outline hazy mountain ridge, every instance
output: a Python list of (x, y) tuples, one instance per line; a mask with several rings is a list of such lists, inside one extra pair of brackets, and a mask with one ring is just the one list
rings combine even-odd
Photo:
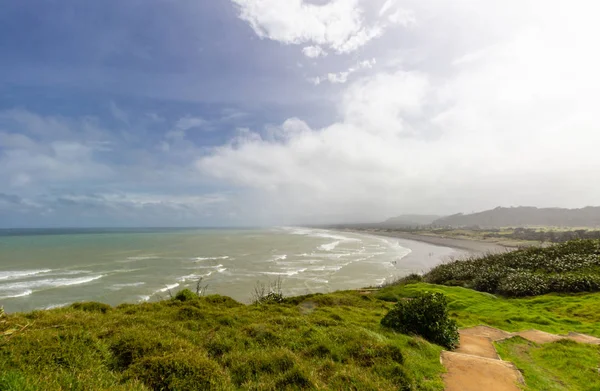
[(411, 226), (430, 225), (435, 221), (444, 217), (437, 215), (426, 215), (409, 214), (405, 215), (401, 215), (396, 217), (389, 218), (381, 224), (392, 226)]
[(492, 227), (502, 227), (511, 226), (515, 227), (524, 226), (551, 226), (574, 227), (596, 227), (600, 226), (600, 207), (587, 207), (579, 209), (553, 208), (521, 207), (498, 207), (494, 209), (471, 214), (463, 214), (461, 213), (437, 219), (431, 225), (441, 226), (464, 227), (469, 226)]

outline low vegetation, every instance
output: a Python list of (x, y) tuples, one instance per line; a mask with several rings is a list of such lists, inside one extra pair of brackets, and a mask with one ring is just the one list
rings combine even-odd
[(416, 297), (423, 292), (436, 292), (444, 294), (448, 303), (448, 313), (451, 319), (455, 319), (460, 328), (469, 327), (483, 324), (499, 328), (508, 331), (522, 331), (530, 329), (536, 329), (557, 334), (565, 334), (571, 331), (589, 334), (600, 338), (600, 293), (576, 294), (550, 294), (528, 298), (505, 298), (460, 287), (443, 286), (424, 283), (411, 283), (386, 287), (375, 293), (375, 297), (383, 301), (396, 302), (405, 298)]
[(600, 390), (600, 377), (598, 373), (598, 365), (600, 361), (600, 346), (580, 344), (567, 340), (541, 345), (536, 344), (519, 337), (515, 337), (495, 344), (502, 359), (512, 362), (520, 369), (525, 380), (525, 391), (589, 391)]
[(456, 261), (435, 267), (424, 276), (425, 281), (436, 284), (465, 286), (479, 291), (513, 297), (534, 296), (553, 292), (562, 293), (595, 292), (600, 291), (600, 240), (577, 240), (549, 247), (535, 247), (477, 258)]
[[(192, 292), (185, 290), (175, 294), (172, 299), (154, 303), (126, 304), (114, 308), (94, 303), (79, 303), (67, 308), (21, 314), (8, 314), (0, 326), (0, 390), (180, 390), (227, 390), (242, 389), (275, 390), (295, 389), (370, 390), (442, 390), (440, 352), (442, 348), (418, 337), (401, 334), (380, 325), (380, 321), (393, 305), (356, 292), (340, 292), (287, 298), (276, 304), (242, 305), (227, 297), (217, 296), (200, 297)], [(3, 331), (15, 330), (4, 337)]]

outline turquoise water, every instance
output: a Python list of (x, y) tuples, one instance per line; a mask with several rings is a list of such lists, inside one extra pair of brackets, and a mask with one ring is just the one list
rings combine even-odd
[(277, 228), (257, 230), (164, 229), (154, 230), (52, 230), (0, 231), (0, 304), (9, 312), (48, 308), (67, 305), (72, 302), (93, 300), (113, 304), (157, 300), (185, 287), (194, 289), (199, 278), (208, 286), (208, 293), (217, 293), (229, 296), (247, 303), (257, 281), (266, 282), (281, 278), (285, 294), (292, 295), (355, 288), (380, 284), (387, 278), (414, 271), (409, 265), (403, 269), (401, 260), (412, 252), (407, 245), (400, 245), (399, 240), (351, 233), (299, 228)]

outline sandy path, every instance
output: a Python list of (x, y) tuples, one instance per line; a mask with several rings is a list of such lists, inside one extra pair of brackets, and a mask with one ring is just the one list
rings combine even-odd
[(445, 391), (521, 391), (520, 386), (525, 383), (521, 374), (514, 364), (501, 360), (496, 351), (493, 342), (517, 336), (539, 344), (555, 342), (564, 339), (569, 339), (577, 342), (600, 345), (600, 338), (578, 333), (570, 333), (566, 335), (556, 335), (537, 330), (529, 330), (517, 333), (513, 333), (487, 326), (477, 326), (460, 330), (460, 345), (454, 352), (443, 351), (441, 355), (441, 361), (448, 371), (444, 376)]
[(444, 375), (445, 391), (521, 391), (517, 385), (521, 380), (520, 373), (513, 364), (501, 360), (485, 358), (465, 354), (449, 352), (442, 352), (442, 364), (446, 367), (448, 372)]

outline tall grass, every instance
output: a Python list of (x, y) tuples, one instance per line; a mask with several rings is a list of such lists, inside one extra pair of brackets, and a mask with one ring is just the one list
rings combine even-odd
[[(439, 362), (440, 347), (420, 339), (400, 334), (381, 326), (379, 322), (392, 305), (356, 292), (340, 292), (324, 295), (313, 295), (284, 299), (280, 304), (243, 305), (227, 297), (212, 295), (201, 297), (188, 290), (177, 293), (172, 299), (154, 303), (128, 304), (112, 307), (94, 303), (80, 303), (67, 308), (6, 315), (6, 323), (0, 324), (0, 389), (13, 390), (228, 390), (242, 389), (273, 390), (299, 389), (364, 390), (442, 390), (441, 374), (443, 370)], [(4, 337), (1, 332), (10, 329), (23, 330)]]

